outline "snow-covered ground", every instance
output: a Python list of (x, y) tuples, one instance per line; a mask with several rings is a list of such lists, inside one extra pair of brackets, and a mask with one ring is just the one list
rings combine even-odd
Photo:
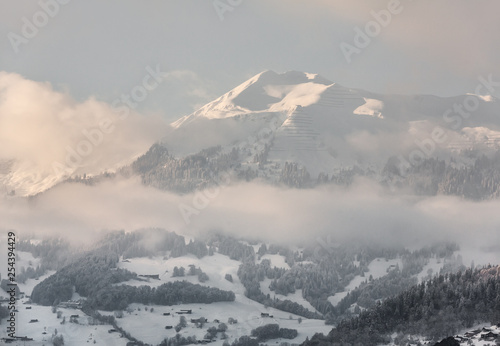
[[(235, 302), (221, 302), (209, 304), (187, 304), (168, 306), (132, 304), (122, 318), (117, 319), (118, 325), (137, 339), (152, 344), (157, 344), (167, 337), (173, 337), (176, 333), (174, 329), (165, 329), (166, 325), (174, 327), (179, 323), (180, 309), (190, 309), (194, 313), (185, 316), (188, 321), (188, 326), (180, 331), (181, 336), (195, 336), (198, 340), (203, 339), (209, 327), (215, 327), (224, 322), (228, 327), (226, 332), (229, 343), (243, 335), (250, 335), (252, 329), (271, 323), (277, 323), (283, 328), (297, 329), (299, 333), (298, 337), (290, 342), (299, 343), (319, 332), (326, 334), (332, 329), (321, 320), (307, 319), (299, 316), (267, 307), (244, 296), (245, 290), (237, 275), (238, 268), (241, 262), (233, 260), (226, 256), (217, 253), (212, 256), (206, 256), (200, 259), (190, 254), (176, 258), (159, 257), (122, 259), (117, 266), (142, 275), (159, 275), (159, 280), (143, 277), (138, 280), (129, 280), (126, 284), (136, 286), (147, 285), (156, 287), (164, 283), (180, 280), (185, 280), (195, 284), (199, 283), (197, 275), (188, 275), (190, 266), (198, 267), (209, 276), (209, 280), (200, 284), (235, 292)], [(66, 319), (66, 323), (61, 325), (62, 318), (51, 312), (51, 307), (45, 307), (25, 304), (28, 300), (24, 298), (17, 306), (17, 336), (25, 336), (35, 339), (30, 345), (41, 345), (49, 342), (56, 329), (59, 334), (63, 335), (66, 345), (79, 345), (85, 343), (96, 343), (108, 345), (125, 345), (128, 340), (115, 333), (108, 332), (112, 327), (108, 325), (91, 325), (88, 317), (78, 310), (58, 308)], [(362, 276), (354, 277), (344, 291), (328, 298), (334, 306), (349, 292), (357, 287), (371, 276), (375, 279), (382, 277), (397, 266), (402, 267), (402, 262), (399, 258), (388, 260), (377, 257), (368, 266), (368, 271)], [(439, 259), (431, 258), (429, 262), (417, 276), (419, 280), (423, 280), (429, 275), (438, 273), (443, 264)], [(40, 262), (29, 253), (18, 251), (18, 267), (37, 266)], [(289, 299), (316, 313), (315, 308), (303, 298), (301, 293), (298, 289), (294, 294), (285, 296), (277, 295), (279, 299)], [(283, 256), (267, 254), (261, 257), (258, 262), (266, 259), (270, 261), (272, 267), (290, 269)], [(34, 286), (53, 273), (48, 273), (38, 280), (31, 279), (19, 285), (22, 292), (30, 295)], [(272, 297), (276, 294), (270, 290), (269, 286), (272, 280), (267, 278), (260, 284), (262, 292)], [(182, 277), (172, 277), (174, 267), (184, 267), (186, 275)], [(202, 328), (198, 328), (190, 320), (205, 317), (208, 321)], [(79, 314), (78, 324), (69, 322), (69, 316)], [(228, 318), (235, 318), (239, 323), (228, 324)], [(220, 332), (215, 345), (222, 345)], [(1, 329), (0, 337), (6, 337), (6, 329)], [(291, 340), (269, 340), (269, 344)], [(232, 282), (225, 279), (226, 274), (232, 275)], [(262, 317), (260, 313), (268, 313), (274, 317)], [(477, 340), (476, 345), (487, 345), (483, 341)], [(2, 276), (6, 275), (5, 268), (1, 268)], [(113, 314), (113, 312), (100, 312), (104, 314)], [(33, 319), (39, 320), (30, 324)], [(170, 315), (164, 316), (167, 311)]]
[[(148, 285), (154, 287), (158, 286), (167, 282), (183, 280), (193, 283), (199, 283), (197, 275), (192, 276), (188, 275), (190, 264), (200, 269), (209, 276), (209, 280), (202, 284), (206, 286), (216, 287), (223, 290), (228, 290), (232, 291), (236, 294), (244, 295), (244, 288), (238, 278), (237, 273), (238, 268), (241, 263), (230, 259), (229, 257), (217, 253), (212, 256), (206, 256), (200, 259), (191, 254), (176, 258), (163, 259), (162, 257), (146, 258), (134, 258), (119, 262), (118, 267), (126, 269), (141, 275), (153, 275), (158, 274), (161, 280), (151, 279), (144, 279), (148, 281), (130, 280), (126, 284), (134, 286)], [(186, 275), (183, 277), (172, 277), (174, 267), (184, 267)], [(232, 283), (225, 279), (225, 274), (230, 274), (233, 279)]]
[[(117, 320), (118, 325), (131, 333), (134, 338), (153, 344), (157, 344), (167, 337), (172, 337), (176, 335), (175, 329), (165, 329), (166, 326), (176, 326), (179, 322), (181, 316), (185, 316), (189, 325), (179, 332), (183, 337), (194, 336), (199, 340), (204, 338), (207, 328), (216, 327), (221, 323), (225, 323), (228, 328), (226, 333), (230, 342), (244, 335), (250, 335), (251, 330), (263, 325), (271, 323), (277, 323), (283, 328), (293, 328), (299, 331), (299, 336), (291, 341), (298, 344), (318, 332), (328, 333), (332, 327), (324, 324), (322, 320), (307, 319), (302, 317), (301, 323), (298, 322), (299, 316), (294, 315), (271, 308), (266, 308), (260, 304), (245, 297), (237, 295), (235, 302), (223, 302), (208, 304), (186, 304), (171, 306), (146, 306), (139, 304), (131, 304), (132, 313), (124, 313), (124, 317)], [(197, 328), (195, 324), (190, 321), (202, 317), (209, 321), (201, 328)], [(184, 315), (177, 314), (182, 309), (192, 310), (192, 314)], [(237, 324), (229, 324), (227, 320), (231, 317), (237, 320)], [(262, 312), (268, 313), (274, 317), (261, 317)], [(222, 346), (219, 333), (219, 339), (213, 344)], [(171, 316), (163, 316), (168, 312)], [(267, 343), (274, 343), (273, 340)], [(153, 312), (149, 311), (153, 307)]]
[[(59, 308), (57, 309), (62, 312), (62, 316), (58, 319), (56, 314), (51, 312), (51, 307), (26, 304), (27, 299), (23, 299), (17, 306), (16, 321), (16, 336), (26, 336), (34, 339), (27, 344), (31, 346), (51, 345), (51, 338), (57, 329), (57, 335), (62, 335), (66, 345), (83, 345), (88, 342), (92, 344), (96, 341), (96, 344), (114, 346), (124, 346), (129, 341), (116, 333), (107, 333), (111, 326), (107, 325), (89, 325), (88, 317), (79, 310)], [(3, 322), (0, 331), (0, 338), (7, 338), (5, 325)], [(69, 322), (71, 315), (79, 315), (78, 320), (78, 324)], [(19, 341), (16, 343), (11, 343), (11, 345), (25, 345), (24, 342)], [(61, 324), (63, 317), (67, 318), (65, 324)], [(29, 322), (33, 320), (37, 320), (37, 322)]]
[(267, 254), (262, 256), (260, 260), (257, 261), (257, 263), (261, 263), (263, 260), (267, 259), (271, 262), (271, 267), (276, 267), (286, 269), (290, 269), (290, 267), (288, 263), (286, 263), (286, 261), (285, 257), (280, 255), (275, 255)]
[(397, 266), (402, 266), (402, 263), (400, 259), (394, 259), (388, 260), (380, 258), (376, 258), (370, 263), (368, 267), (368, 272), (366, 272), (364, 277), (360, 276), (359, 275), (352, 279), (343, 292), (339, 292), (334, 295), (329, 297), (328, 299), (331, 304), (335, 306), (351, 291), (358, 287), (371, 276), (375, 279), (377, 279), (383, 276), (387, 275), (388, 271)]
[[(17, 275), (21, 273), (23, 268), (26, 269), (31, 266), (34, 270), (40, 263), (40, 259), (34, 258), (32, 254), (28, 252), (20, 251), (16, 250), (16, 261), (15, 266)], [(54, 271), (49, 271), (44, 275), (39, 278), (39, 280), (32, 279), (28, 279), (25, 283), (18, 283), (19, 289), (27, 295), (31, 295), (33, 288), (40, 282), (54, 273)], [(0, 277), (5, 280), (8, 276), (8, 269), (7, 265), (0, 265)], [(7, 254), (6, 250), (7, 248), (6, 243), (0, 240), (0, 247), (1, 245), (0, 254), (1, 258), (7, 258)], [(1, 289), (0, 290), (0, 297), (4, 296), (4, 297), (8, 294)]]
[(297, 303), (301, 305), (309, 310), (313, 312), (318, 312), (307, 300), (302, 297), (302, 290), (296, 290), (294, 294), (290, 293), (287, 296), (279, 295), (269, 289), (269, 286), (273, 280), (267, 278), (260, 283), (261, 290), (264, 294), (268, 294), (272, 297), (275, 297), (282, 300), (289, 300)]
[[(269, 163), (259, 167), (260, 176), (272, 177), (275, 173), (271, 167), (293, 161), (306, 167), (313, 178), (321, 172), (330, 174), (341, 168), (357, 166), (364, 168), (382, 168), (390, 156), (398, 154), (414, 146), (413, 137), (428, 137), (438, 123), (436, 119), (442, 119), (443, 111), (452, 108), (454, 104), (463, 104), (466, 95), (449, 98), (431, 96), (379, 95), (361, 90), (348, 88), (317, 75), (295, 71), (280, 73), (265, 70), (225, 94), (172, 124), (174, 130), (162, 140), (172, 154), (179, 156), (196, 153), (203, 149), (220, 145), (227, 154), (234, 146), (247, 153), (249, 162), (244, 158), (241, 163), (244, 167), (254, 169), (257, 165), (252, 163), (254, 155), (262, 153), (265, 145), (269, 148), (267, 159)], [(449, 140), (442, 148), (450, 153), (473, 147), (488, 150), (500, 148), (500, 133), (492, 129), (491, 123), (499, 124), (497, 115), (500, 105), (496, 100), (478, 97), (478, 109), (470, 126), (456, 131), (448, 128), (444, 129)], [(388, 136), (398, 138), (399, 145), (386, 144)], [(357, 156), (370, 158), (358, 160)]]
[[(167, 282), (183, 280), (199, 284), (197, 276), (172, 277), (174, 267), (184, 267), (187, 273), (191, 264), (200, 269), (209, 276), (209, 280), (200, 284), (226, 290), (234, 291), (236, 297), (234, 302), (223, 302), (208, 304), (188, 304), (169, 306), (148, 306), (148, 312), (143, 305), (137, 304), (130, 305), (134, 310), (131, 314), (125, 313), (123, 318), (118, 320), (118, 324), (138, 339), (148, 343), (157, 344), (167, 337), (175, 336), (176, 332), (172, 329), (166, 330), (165, 325), (175, 326), (179, 321), (180, 315), (176, 313), (182, 309), (193, 309), (193, 315), (184, 315), (188, 320), (203, 317), (209, 321), (202, 329), (196, 328), (194, 324), (188, 322), (188, 327), (179, 333), (186, 337), (194, 335), (199, 339), (203, 339), (207, 329), (212, 326), (218, 327), (217, 320), (228, 325), (227, 337), (231, 341), (243, 335), (250, 335), (252, 329), (270, 323), (278, 323), (280, 327), (298, 329), (299, 336), (291, 342), (299, 343), (318, 332), (327, 333), (332, 329), (321, 320), (308, 319), (272, 308), (266, 308), (261, 304), (249, 299), (244, 295), (245, 289), (239, 280), (237, 273), (238, 268), (241, 263), (217, 253), (212, 256), (206, 256), (201, 259), (189, 254), (182, 257), (165, 259), (161, 257), (147, 258), (134, 258), (119, 262), (118, 266), (129, 270), (141, 275), (149, 275), (156, 274), (160, 275), (160, 280), (150, 279), (145, 281), (131, 280), (126, 283), (134, 286), (147, 285), (155, 287)], [(272, 266), (290, 269), (284, 257), (279, 255), (264, 255), (261, 259), (269, 259)], [(298, 303), (312, 311), (316, 311), (298, 292), (285, 298)], [(267, 279), (261, 283), (262, 292), (273, 294), (268, 287), (271, 280)], [(232, 325), (228, 324), (228, 317), (236, 318), (239, 323)], [(225, 274), (231, 274), (233, 282), (225, 280)], [(261, 317), (261, 313), (269, 313), (273, 318)], [(163, 316), (163, 312), (170, 312), (172, 316)], [(215, 344), (220, 345), (224, 342), (220, 339)], [(298, 322), (301, 317), (302, 323)], [(154, 311), (150, 312), (151, 307)]]
[[(475, 346), (492, 346), (496, 345), (496, 341), (494, 339), (488, 340), (484, 338), (486, 334), (490, 333), (495, 334), (498, 336), (500, 335), (500, 329), (498, 326), (492, 325), (485, 323), (476, 325), (475, 327), (469, 329), (465, 329), (456, 335), (453, 336), (460, 345)], [(407, 344), (411, 346), (417, 345), (419, 341), (421, 345), (432, 345), (427, 339), (421, 336), (412, 335), (411, 338), (414, 342)], [(393, 342), (383, 346), (398, 346)], [(397, 335), (396, 333), (392, 335), (393, 340)]]
[(431, 278), (437, 274), (439, 274), (440, 270), (443, 266), (443, 259), (434, 258), (430, 258), (428, 263), (424, 266), (423, 270), (417, 275), (418, 281), (421, 282)]
[[(176, 333), (174, 329), (165, 329), (166, 326), (174, 326), (178, 324), (180, 316), (177, 312), (183, 309), (191, 309), (193, 313), (185, 316), (189, 325), (179, 333), (183, 336), (194, 336), (198, 339), (203, 339), (208, 328), (224, 322), (228, 327), (226, 334), (230, 342), (244, 335), (250, 335), (252, 329), (271, 323), (277, 323), (283, 328), (297, 329), (300, 335), (291, 342), (299, 343), (318, 332), (328, 333), (331, 327), (324, 324), (322, 320), (307, 319), (299, 316), (264, 306), (244, 296), (245, 289), (237, 277), (237, 269), (241, 263), (221, 254), (216, 254), (199, 259), (193, 255), (166, 259), (162, 257), (144, 258), (134, 258), (119, 262), (118, 266), (143, 275), (159, 274), (160, 279), (131, 280), (125, 284), (137, 286), (143, 285), (158, 286), (164, 283), (179, 280), (184, 280), (199, 284), (197, 276), (172, 277), (174, 267), (184, 267), (187, 273), (191, 264), (203, 270), (210, 278), (204, 285), (235, 292), (235, 302), (223, 302), (208, 304), (188, 304), (167, 306), (132, 304), (130, 313), (124, 312), (123, 318), (117, 319), (118, 325), (138, 339), (151, 344), (157, 344), (167, 337), (173, 337)], [(17, 314), (18, 336), (26, 336), (35, 340), (30, 345), (41, 345), (49, 342), (56, 329), (64, 338), (66, 345), (78, 345), (95, 342), (106, 345), (125, 345), (128, 340), (120, 337), (119, 333), (109, 333), (110, 325), (99, 326), (89, 325), (89, 318), (79, 310), (57, 308), (66, 318), (66, 323), (61, 325), (62, 318), (58, 319), (49, 307), (23, 304), (27, 301), (26, 297), (19, 305)], [(273, 266), (290, 268), (281, 255), (267, 255), (262, 257), (269, 259)], [(313, 307), (297, 293), (286, 298), (295, 301), (314, 311)], [(21, 290), (29, 295), (36, 284), (41, 281), (30, 280), (24, 285), (20, 285)], [(27, 253), (19, 253), (20, 263), (38, 263)], [(205, 317), (209, 321), (201, 328), (197, 328), (190, 320)], [(78, 324), (69, 322), (70, 315), (79, 314)], [(269, 284), (267, 279), (262, 285), (263, 290), (267, 293)], [(225, 279), (226, 274), (232, 274), (233, 283)], [(238, 323), (228, 324), (229, 317), (236, 319)], [(3, 328), (0, 333), (0, 337), (7, 337), (6, 332)], [(274, 317), (262, 317), (260, 313), (268, 313)], [(220, 345), (224, 342), (219, 337), (215, 345)], [(170, 312), (171, 316), (163, 316), (164, 312)], [(267, 343), (279, 342), (282, 340), (272, 340)], [(102, 315), (114, 313), (101, 311)], [(41, 280), (53, 273), (47, 273)], [(28, 323), (36, 318), (38, 322)]]

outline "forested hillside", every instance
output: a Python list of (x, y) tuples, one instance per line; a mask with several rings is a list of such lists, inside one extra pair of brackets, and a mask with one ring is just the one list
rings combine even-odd
[(407, 335), (420, 335), (436, 341), (470, 327), (479, 322), (499, 323), (500, 319), (500, 267), (488, 267), (475, 270), (469, 269), (456, 273), (441, 275), (423, 283), (414, 286), (405, 291), (377, 304), (374, 308), (361, 312), (359, 316), (343, 321), (327, 335), (317, 335), (303, 345), (318, 345), (328, 343), (333, 343), (363, 345), (377, 345), (391, 342), (390, 334), (396, 333)]
[(368, 169), (363, 169), (357, 166), (344, 168), (330, 172), (322, 172), (317, 178), (312, 178), (306, 168), (294, 162), (286, 162), (282, 165), (274, 164), (272, 168), (266, 167), (265, 151), (252, 159), (256, 166), (242, 166), (241, 161), (246, 160), (248, 153), (235, 148), (229, 153), (224, 153), (220, 146), (203, 150), (196, 154), (177, 159), (168, 153), (168, 148), (156, 143), (149, 151), (139, 158), (127, 169), (123, 169), (122, 173), (128, 172), (140, 175), (144, 184), (161, 189), (184, 193), (205, 188), (226, 182), (229, 174), (233, 179), (249, 181), (258, 177), (265, 178), (270, 182), (298, 188), (309, 188), (322, 184), (350, 185), (356, 176), (365, 176), (379, 181), (383, 184), (398, 188), (410, 187), (416, 195), (453, 195), (476, 200), (500, 197), (500, 152), (488, 156), (469, 151), (461, 153), (455, 158), (444, 160), (436, 158), (427, 158), (414, 165), (406, 166), (397, 158), (391, 158), (379, 172)]

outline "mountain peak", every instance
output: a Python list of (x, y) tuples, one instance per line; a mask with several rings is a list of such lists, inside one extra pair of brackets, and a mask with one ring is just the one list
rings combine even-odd
[(318, 99), (319, 95), (330, 86), (334, 85), (334, 83), (316, 74), (294, 71), (288, 71), (281, 74), (271, 70), (265, 70), (249, 79), (220, 97), (204, 106), (192, 114), (182, 118), (172, 124), (176, 128), (193, 120), (199, 117), (211, 119), (217, 119), (233, 117), (244, 113), (269, 111), (274, 112), (288, 110), (295, 106), (303, 106), (309, 103), (303, 104), (305, 97), (311, 96), (312, 100)]

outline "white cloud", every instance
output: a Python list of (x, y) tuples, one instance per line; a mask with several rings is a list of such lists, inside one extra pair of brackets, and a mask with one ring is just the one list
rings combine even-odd
[[(0, 181), (7, 185), (9, 191), (14, 189), (21, 194), (29, 192), (36, 193), (50, 186), (64, 177), (57, 173), (65, 167), (68, 174), (97, 174), (107, 169), (113, 169), (129, 161), (136, 156), (146, 151), (150, 145), (162, 136), (167, 126), (158, 118), (141, 116), (130, 109), (126, 118), (107, 104), (99, 101), (92, 97), (82, 102), (77, 102), (68, 94), (55, 91), (50, 84), (32, 81), (13, 73), (0, 72), (0, 161), (10, 160), (13, 164), (10, 168), (11, 174), (0, 175)], [(34, 190), (24, 190), (31, 184)], [(81, 160), (75, 159), (75, 152), (80, 156)]]
[(185, 95), (190, 96), (197, 100), (193, 108), (198, 106), (200, 101), (207, 102), (217, 97), (217, 96), (210, 91), (213, 87), (210, 83), (202, 79), (199, 75), (192, 71), (188, 70), (174, 70), (167, 73), (165, 77), (167, 81), (171, 83), (175, 86), (181, 90), (179, 91), (185, 94)]
[(60, 185), (30, 202), (23, 199), (0, 199), (0, 215), (3, 227), (17, 230), (19, 234), (62, 234), (75, 241), (92, 241), (99, 231), (121, 229), (131, 231), (144, 227), (160, 227), (186, 235), (201, 235), (211, 231), (217, 231), (232, 235), (293, 244), (315, 243), (316, 239), (329, 239), (334, 242), (353, 241), (360, 243), (404, 246), (413, 248), (441, 241), (455, 242), (475, 254), (490, 252), (490, 259), (500, 260), (498, 249), (491, 249), (491, 244), (498, 244), (500, 220), (498, 213), (500, 201), (471, 202), (454, 197), (417, 197), (389, 194), (378, 185), (368, 180), (358, 180), (349, 188), (329, 186), (306, 190), (286, 189), (258, 183), (249, 183), (221, 186), (219, 193), (212, 190), (205, 207), (186, 224), (179, 210), (181, 204), (193, 206), (193, 200), (199, 193), (194, 193), (181, 196), (143, 186), (138, 179), (120, 179), (105, 182), (97, 186), (86, 186), (82, 184), (70, 184)]

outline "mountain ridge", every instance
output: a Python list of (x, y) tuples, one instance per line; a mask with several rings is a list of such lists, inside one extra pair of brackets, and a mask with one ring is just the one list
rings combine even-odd
[[(268, 70), (256, 75), (194, 112), (175, 121), (160, 142), (168, 151), (171, 156), (179, 160), (212, 148), (219, 148), (218, 158), (227, 156), (236, 151), (240, 153), (230, 166), (246, 177), (258, 177), (275, 182), (281, 181), (280, 175), (287, 164), (296, 164), (298, 170), (304, 169), (312, 180), (327, 175), (331, 176), (346, 170), (362, 170), (380, 176), (390, 157), (400, 157), (410, 162), (410, 154), (416, 150), (426, 159), (435, 158), (448, 160), (452, 157), (464, 165), (473, 163), (463, 154), (472, 151), (488, 155), (500, 149), (500, 104), (495, 97), (476, 95), (463, 95), (445, 98), (429, 95), (382, 95), (358, 89), (347, 88), (316, 74), (294, 71), (279, 73)], [(9, 193), (8, 185), (19, 187), (17, 194), (23, 196), (34, 195), (62, 182), (69, 177), (59, 176), (42, 176), (19, 172), (15, 175), (8, 169), (15, 161), (1, 165), (0, 179)], [(430, 143), (435, 129), (439, 129), (446, 141), (442, 143)], [(114, 172), (120, 172), (120, 167), (107, 167)], [(467, 111), (470, 107), (473, 101), (476, 111)], [(423, 150), (432, 145), (430, 154)], [(69, 178), (74, 179), (75, 171)], [(81, 172), (86, 167), (78, 167)]]

